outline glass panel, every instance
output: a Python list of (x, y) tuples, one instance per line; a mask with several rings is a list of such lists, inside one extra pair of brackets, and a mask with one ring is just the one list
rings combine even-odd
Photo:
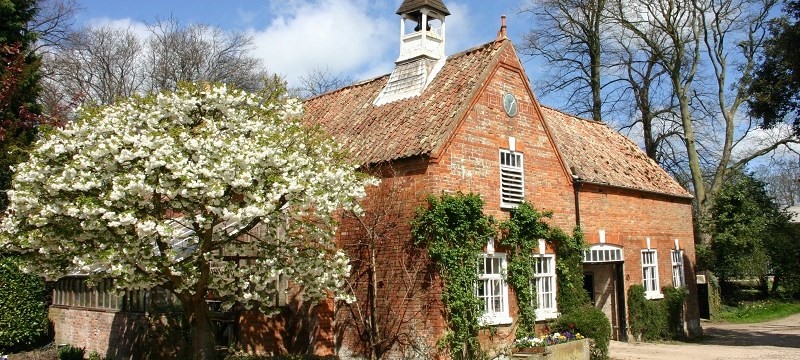
[(493, 297), (492, 309), (491, 309), (493, 313), (498, 313), (502, 312), (502, 305), (501, 298), (497, 297)]
[(492, 280), (492, 295), (496, 296), (500, 296), (502, 288), (501, 287), (501, 280)]

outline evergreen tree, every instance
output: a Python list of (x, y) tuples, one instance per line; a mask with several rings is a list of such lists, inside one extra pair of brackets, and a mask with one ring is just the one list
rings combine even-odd
[(705, 226), (712, 239), (707, 261), (714, 272), (720, 277), (724, 298), (729, 299), (733, 295), (730, 280), (737, 279), (760, 279), (763, 293), (767, 292), (766, 275), (771, 273), (790, 282), (799, 271), (796, 266), (797, 261), (788, 261), (798, 254), (798, 244), (790, 238), (789, 217), (767, 193), (764, 183), (754, 178), (752, 174), (734, 172), (728, 179), (720, 192), (713, 200)]
[(763, 124), (768, 127), (787, 121), (792, 121), (796, 132), (800, 132), (800, 46), (800, 5), (800, 1), (796, 0), (785, 1), (785, 10), (786, 16), (773, 20), (771, 27), (772, 37), (768, 41), (765, 48), (765, 55), (750, 84), (749, 91), (751, 97), (749, 101), (751, 115), (763, 120)]
[(40, 87), (39, 58), (31, 50), (36, 40), (36, 34), (29, 30), (29, 25), (36, 13), (36, 0), (0, 0), (0, 155), (0, 211), (7, 207), (7, 197), (5, 192), (10, 186), (12, 174), (11, 166), (25, 160), (27, 150), (34, 140), (41, 107), (37, 103)]

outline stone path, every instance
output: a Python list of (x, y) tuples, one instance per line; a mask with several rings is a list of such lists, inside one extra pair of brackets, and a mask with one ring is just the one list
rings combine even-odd
[(763, 323), (751, 324), (718, 324), (707, 322), (702, 324), (706, 336), (701, 343), (671, 343), (667, 344), (611, 342), (610, 349), (611, 359), (622, 360), (688, 359), (731, 359), (735, 360), (754, 359), (800, 359), (800, 313), (786, 318)]

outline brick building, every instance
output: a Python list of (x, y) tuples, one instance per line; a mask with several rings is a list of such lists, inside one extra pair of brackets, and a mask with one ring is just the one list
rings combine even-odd
[[(480, 194), (485, 203), (485, 212), (501, 219), (508, 217), (508, 210), (525, 199), (537, 208), (554, 212), (552, 223), (568, 231), (579, 224), (591, 246), (584, 258), (585, 286), (595, 305), (603, 310), (611, 320), (614, 339), (627, 338), (626, 293), (630, 284), (644, 284), (649, 299), (663, 298), (660, 288), (667, 286), (686, 287), (690, 294), (685, 313), (687, 330), (695, 334), (699, 329), (696, 295), (691, 195), (632, 142), (605, 124), (579, 118), (539, 104), (503, 24), (496, 40), (445, 58), (444, 49), (447, 9), (440, 0), (405, 0), (397, 12), (401, 19), (400, 55), (393, 73), (320, 95), (307, 101), (305, 119), (328, 130), (368, 171), (383, 179), (380, 189), (373, 189), (366, 202), (367, 214), (374, 214), (372, 227), (345, 219), (340, 230), (339, 243), (351, 252), (354, 266), (353, 282), (359, 290), (361, 311), (338, 308), (336, 320), (338, 353), (345, 358), (362, 352), (368, 330), (363, 328), (366, 299), (365, 283), (376, 281), (375, 312), (383, 332), (382, 339), (394, 343), (394, 352), (418, 352), (433, 347), (446, 330), (436, 276), (419, 266), (420, 250), (411, 246), (410, 224), (415, 208), (424, 204), (426, 195), (458, 192)], [(498, 326), (481, 340), (491, 349), (512, 341), (516, 307), (507, 285), (498, 290), (499, 307), (487, 303), (484, 323)], [(556, 292), (543, 291), (536, 312), (542, 321), (558, 315)], [(537, 275), (539, 287), (554, 289), (554, 272)], [(504, 253), (487, 248), (486, 257), (504, 266)], [(550, 270), (558, 260), (547, 249), (540, 257)], [(367, 254), (366, 238), (377, 246), (375, 252)], [(374, 270), (369, 267), (368, 256), (376, 257)], [(389, 226), (379, 226), (381, 215)], [(485, 273), (482, 280), (499, 274)]]
[[(289, 311), (270, 321), (255, 313), (240, 313), (227, 320), (238, 347), (253, 353), (278, 353), (295, 350), (287, 339), (309, 345), (316, 354), (338, 353), (343, 359), (360, 357), (371, 332), (364, 322), (372, 315), (388, 358), (405, 358), (436, 351), (436, 342), (447, 330), (440, 297), (441, 284), (421, 249), (412, 245), (410, 223), (416, 208), (425, 204), (425, 196), (459, 192), (480, 194), (485, 203), (484, 212), (500, 219), (508, 218), (508, 211), (524, 200), (553, 213), (552, 224), (568, 231), (579, 224), (591, 246), (584, 256), (584, 284), (593, 301), (611, 320), (614, 339), (627, 338), (626, 293), (630, 284), (644, 284), (649, 299), (662, 298), (662, 286), (685, 286), (690, 293), (685, 308), (685, 325), (690, 334), (699, 332), (691, 195), (632, 142), (604, 124), (579, 118), (539, 104), (503, 24), (496, 40), (450, 56), (444, 56), (448, 10), (442, 0), (405, 0), (397, 11), (401, 25), (400, 54), (393, 73), (332, 91), (306, 101), (305, 122), (323, 127), (348, 150), (364, 170), (383, 179), (380, 186), (369, 190), (363, 217), (344, 215), (336, 241), (350, 253), (353, 265), (352, 288), (359, 301), (351, 305), (328, 303)], [(75, 280), (63, 280), (70, 298), (50, 309), (58, 341), (125, 358), (138, 358), (144, 343), (176, 344), (164, 331), (153, 332), (156, 338), (146, 338), (147, 329), (170, 325), (166, 318), (156, 324), (134, 313), (124, 311), (118, 298), (84, 297), (74, 295), (90, 291)], [(486, 301), (483, 323), (494, 327), (480, 338), (487, 350), (498, 349), (513, 340), (517, 308), (513, 294), (501, 277), (506, 258), (501, 248), (487, 244), (485, 260), (500, 267), (481, 274), (480, 282), (498, 280), (501, 286), (481, 295)], [(558, 260), (542, 245), (539, 260), (544, 270), (535, 279), (538, 291), (537, 317), (544, 322), (558, 315), (554, 267)]]

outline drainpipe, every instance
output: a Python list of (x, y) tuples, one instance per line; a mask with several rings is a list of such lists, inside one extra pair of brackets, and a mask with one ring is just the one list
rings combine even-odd
[(581, 186), (583, 181), (579, 174), (579, 170), (573, 166), (571, 169), (573, 174), (572, 176), (573, 182), (574, 196), (575, 214), (576, 226), (580, 228), (581, 227), (580, 204), (580, 197), (579, 195)]

